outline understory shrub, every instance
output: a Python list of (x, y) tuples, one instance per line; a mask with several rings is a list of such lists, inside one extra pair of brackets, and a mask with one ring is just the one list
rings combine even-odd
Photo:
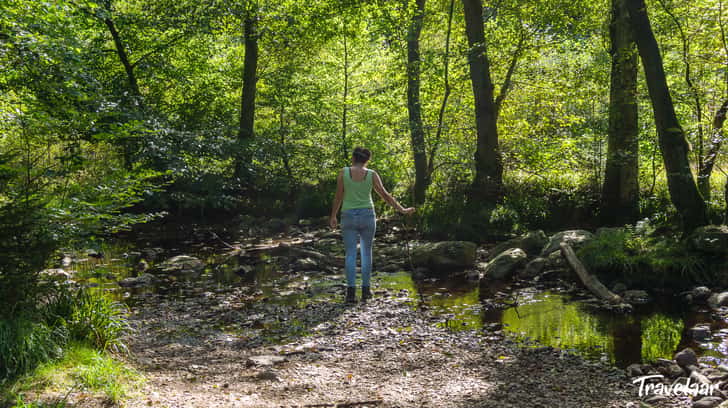
[(600, 229), (595, 238), (579, 250), (577, 254), (589, 270), (598, 275), (607, 282), (620, 281), (630, 286), (646, 287), (661, 286), (678, 289), (697, 284), (710, 284), (716, 282), (721, 268), (726, 268), (725, 260), (707, 256), (694, 252), (675, 234), (660, 234), (658, 229), (650, 225), (648, 221), (641, 221), (635, 226), (627, 226), (623, 228), (608, 228)]
[(21, 315), (0, 319), (0, 383), (29, 371), (41, 363), (61, 356), (69, 341), (79, 341), (100, 350), (121, 351), (127, 350), (121, 339), (130, 330), (126, 318), (127, 311), (124, 306), (106, 297), (101, 292), (84, 289), (77, 289), (67, 286), (57, 286), (43, 297), (43, 301), (36, 308), (25, 310)]

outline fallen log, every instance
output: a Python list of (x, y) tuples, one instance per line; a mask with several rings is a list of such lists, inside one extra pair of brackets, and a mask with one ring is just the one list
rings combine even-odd
[(568, 243), (562, 242), (560, 246), (561, 253), (578, 276), (587, 289), (588, 289), (600, 299), (613, 304), (618, 304), (622, 302), (621, 297), (613, 293), (607, 288), (593, 275), (588, 272), (586, 268), (578, 258), (574, 251)]

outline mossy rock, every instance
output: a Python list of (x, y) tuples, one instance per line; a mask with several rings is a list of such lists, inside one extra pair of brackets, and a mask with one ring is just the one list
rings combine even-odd
[(448, 271), (452, 270), (463, 269), (474, 266), (476, 257), (476, 251), (477, 247), (475, 243), (467, 241), (441, 241), (443, 242), (428, 243), (420, 245), (412, 249), (412, 261), (414, 266), (420, 266), (425, 267), (432, 271)]
[(709, 225), (695, 229), (689, 236), (688, 241), (692, 249), (702, 252), (717, 255), (721, 255), (725, 256), (728, 252), (728, 226), (724, 225)]

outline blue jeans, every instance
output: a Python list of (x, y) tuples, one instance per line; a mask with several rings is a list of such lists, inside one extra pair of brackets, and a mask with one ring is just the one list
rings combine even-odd
[(359, 240), (361, 255), (361, 264), (362, 286), (370, 286), (370, 281), (372, 269), (372, 245), (376, 228), (376, 222), (374, 208), (358, 208), (342, 211), (342, 217), (341, 226), (346, 255), (345, 260), (345, 268), (347, 283), (347, 287), (356, 287), (356, 279), (357, 240)]

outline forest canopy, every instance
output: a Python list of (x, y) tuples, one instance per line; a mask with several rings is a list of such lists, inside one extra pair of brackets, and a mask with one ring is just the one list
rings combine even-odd
[(4, 0), (0, 20), (0, 147), (2, 217), (17, 220), (18, 211), (31, 213), (26, 230), (38, 232), (29, 220), (36, 216), (55, 240), (121, 229), (161, 212), (197, 215), (246, 212), (311, 217), (327, 214), (337, 170), (349, 163), (353, 146), (368, 146), (374, 154), (371, 165), (402, 201), (419, 206), (420, 227), (434, 235), (472, 235), (481, 230), (507, 232), (581, 225), (625, 225), (644, 218), (685, 230), (723, 219), (725, 211), (725, 158), (721, 146), (728, 96), (724, 7), (722, 0), (687, 3), (667, 0), (643, 1), (542, 0), (530, 2), (465, 0), (341, 1), (174, 1), (120, 0), (36, 1)]

